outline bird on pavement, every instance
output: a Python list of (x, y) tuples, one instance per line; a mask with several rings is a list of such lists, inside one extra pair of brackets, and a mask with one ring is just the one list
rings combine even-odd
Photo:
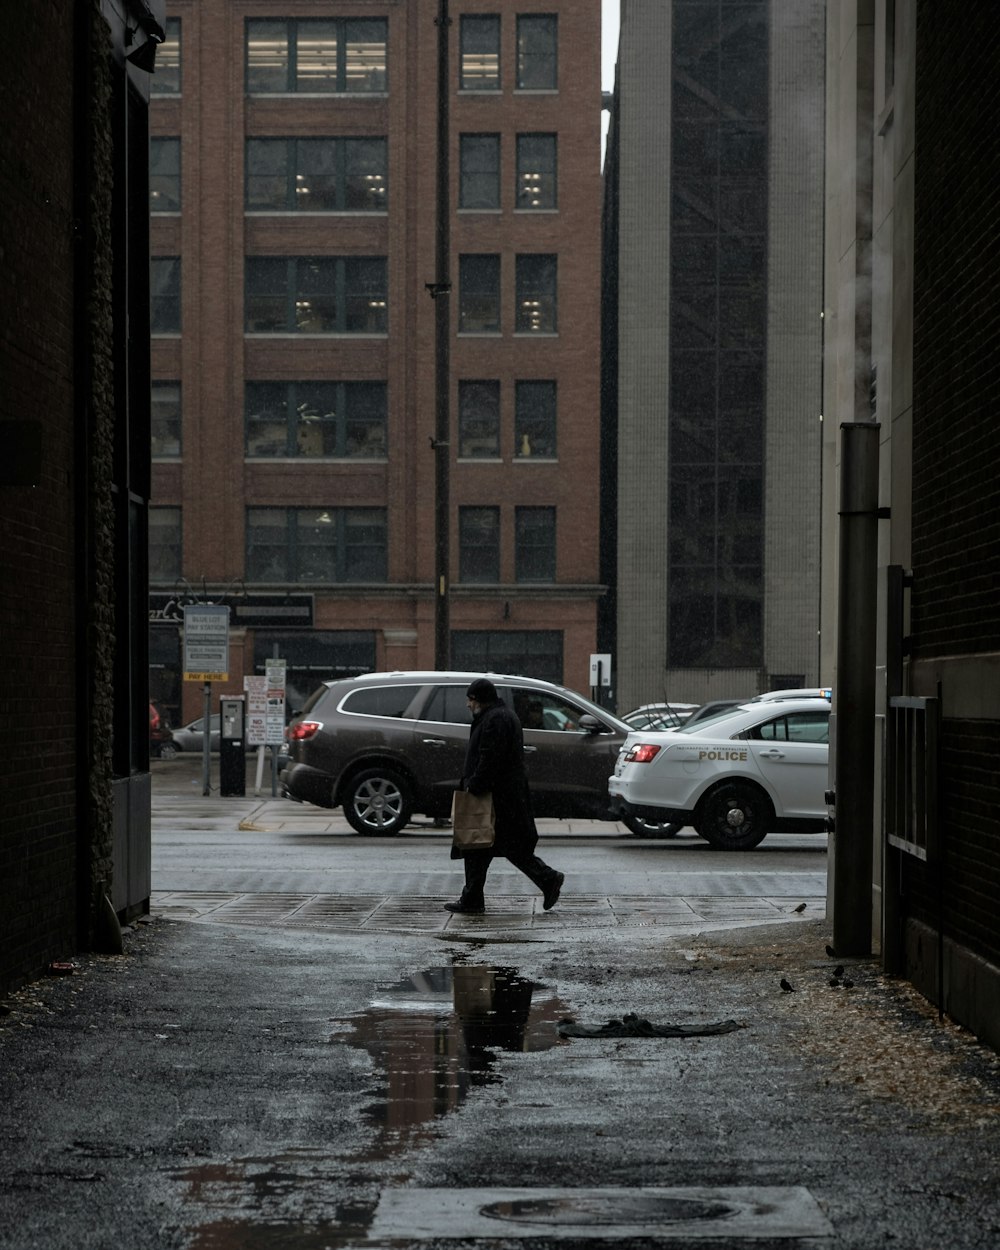
[(794, 988), (786, 978), (782, 978), (779, 983), (783, 992), (792, 992)]

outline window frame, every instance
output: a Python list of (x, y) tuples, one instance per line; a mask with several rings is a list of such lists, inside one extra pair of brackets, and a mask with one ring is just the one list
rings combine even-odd
[[(150, 213), (158, 215), (180, 213), (182, 206), (181, 140), (179, 136), (150, 136), (149, 175)], [(168, 195), (173, 202), (164, 207), (158, 206), (153, 197), (159, 194), (157, 187), (157, 183), (166, 185)], [(161, 156), (168, 152), (172, 152), (175, 158), (168, 163), (176, 167), (165, 172), (156, 169)], [(154, 160), (154, 152), (160, 155)], [(170, 197), (171, 187), (173, 192)]]
[[(501, 278), (502, 270), (500, 253), (460, 253), (459, 265), (458, 335), (499, 335), (502, 331)], [(481, 285), (471, 285), (469, 271), (476, 264), (481, 265), (484, 277), (488, 261), (491, 272), (488, 290), (485, 282)], [(471, 328), (467, 323), (473, 319), (474, 307), (476, 300), (485, 308), (487, 300), (491, 303), (494, 315), (486, 325), (487, 318), (481, 314), (475, 319), (478, 324)]]
[[(558, 15), (554, 13), (523, 13), (516, 16), (516, 32), (515, 90), (521, 92), (558, 92)], [(551, 34), (551, 48), (539, 50), (525, 47), (527, 33), (533, 29), (536, 33), (543, 30), (542, 23), (547, 23)], [(538, 75), (538, 68), (548, 61), (552, 62), (550, 72)], [(544, 84), (530, 81), (536, 75), (545, 79)], [(535, 70), (535, 74), (529, 73), (529, 66)]]
[[(558, 210), (558, 136), (556, 132), (529, 131), (516, 134), (515, 184), (515, 210), (522, 212), (546, 212)], [(537, 142), (541, 140), (551, 141), (551, 160), (548, 167), (537, 170), (525, 170), (524, 165), (528, 158), (524, 150), (531, 141)], [(529, 177), (541, 180), (541, 188), (532, 193), (524, 189), (524, 180)], [(532, 194), (544, 196), (539, 203), (525, 203), (526, 198)]]
[[(460, 92), (480, 92), (493, 93), (502, 91), (502, 66), (501, 19), (499, 14), (462, 14), (460, 18), (458, 67), (459, 77), (458, 88)], [(466, 66), (467, 58), (492, 54), (467, 50), (467, 36), (476, 27), (483, 31), (487, 30), (487, 23), (495, 30), (495, 39), (489, 41), (495, 45), (496, 70), (490, 86), (466, 82)]]
[[(166, 459), (175, 460), (181, 458), (183, 451), (182, 429), (183, 425), (183, 398), (181, 381), (175, 380), (166, 380), (154, 379), (151, 383), (150, 412), (151, 440), (151, 458), (156, 459)], [(176, 437), (167, 436), (160, 439), (164, 442), (176, 443), (177, 451), (157, 450), (158, 437), (156, 430), (158, 424), (170, 426), (176, 424)], [(170, 407), (174, 410), (164, 416), (161, 410), (164, 405), (164, 399), (157, 400), (157, 395), (165, 396), (170, 389), (176, 391), (176, 400)]]
[[(501, 207), (501, 135), (496, 132), (466, 132), (459, 135), (459, 162), (458, 209), (469, 212), (476, 211), (485, 212), (498, 211)], [(488, 150), (493, 156), (492, 162), (484, 161), (481, 169), (471, 169), (473, 150), (476, 143), (483, 154)], [(481, 186), (484, 190), (477, 195), (472, 188)]]
[[(150, 96), (171, 98), (181, 95), (183, 86), (182, 75), (182, 23), (179, 17), (166, 17), (164, 24), (165, 40), (156, 48), (156, 72), (150, 76)], [(169, 85), (175, 80), (176, 86)]]
[[(155, 336), (164, 335), (179, 335), (182, 331), (182, 313), (181, 284), (182, 276), (180, 256), (150, 256), (150, 334)], [(164, 319), (167, 324), (158, 324)]]
[[(320, 214), (325, 213), (360, 214), (383, 213), (387, 211), (388, 183), (388, 144), (386, 136), (377, 135), (365, 136), (271, 136), (254, 135), (246, 137), (244, 153), (244, 212), (259, 215), (282, 213)], [(351, 156), (365, 144), (381, 144), (381, 160), (374, 162), (369, 172), (364, 177), (380, 182), (382, 186), (372, 189), (374, 198), (371, 207), (350, 203), (352, 179), (358, 176), (351, 168)], [(327, 178), (333, 182), (333, 207), (318, 207), (300, 198), (301, 189), (298, 184), (310, 176)], [(333, 172), (329, 174), (310, 173), (304, 170), (301, 158), (303, 145), (331, 144)], [(251, 179), (278, 181), (284, 182), (282, 205), (264, 204), (263, 195), (251, 200)], [(256, 152), (279, 151), (279, 145), (283, 145), (284, 173), (256, 173), (251, 169)]]
[[(460, 379), (458, 383), (458, 458), (462, 460), (486, 459), (495, 461), (501, 458), (501, 419), (500, 414), (501, 392), (499, 379)], [(476, 450), (470, 447), (472, 440), (489, 441), (489, 449)], [(477, 407), (474, 402), (479, 397), (488, 398), (488, 402)], [(486, 429), (474, 429), (477, 423)]]
[[(341, 16), (327, 17), (245, 17), (244, 32), (244, 92), (250, 96), (287, 95), (316, 96), (344, 95), (357, 96), (386, 95), (389, 89), (389, 21), (387, 17), (372, 16), (360, 17)], [(254, 68), (251, 64), (251, 29), (265, 27), (284, 28), (284, 86), (273, 88), (252, 84)], [(300, 38), (309, 26), (334, 28), (334, 37), (330, 44), (332, 51), (324, 54), (335, 59), (335, 65), (325, 79), (334, 83), (331, 88), (318, 88), (315, 80), (302, 87), (299, 50)], [(368, 71), (373, 84), (362, 88), (351, 82), (351, 61), (349, 31), (361, 24), (381, 26), (383, 37), (380, 44), (375, 40), (372, 45), (383, 49), (381, 66), (374, 66)]]
[[(150, 583), (174, 583), (182, 576), (183, 564), (183, 522), (182, 507), (175, 505), (150, 505), (148, 521), (148, 575)], [(165, 553), (170, 557), (164, 562), (157, 560), (156, 552)], [(162, 537), (165, 531), (169, 531), (166, 538)], [(168, 521), (173, 523), (168, 526), (163, 523)]]
[[(517, 379), (515, 383), (514, 410), (514, 457), (519, 460), (537, 459), (547, 461), (557, 460), (558, 456), (557, 427), (558, 413), (558, 383), (552, 379)], [(527, 396), (533, 392), (540, 393), (543, 387), (552, 396), (548, 411), (542, 413), (540, 404), (535, 412), (530, 412)], [(548, 436), (549, 450), (540, 452), (534, 450), (531, 443), (532, 435), (543, 422), (549, 426)]]
[[(500, 580), (501, 561), (500, 508), (495, 505), (464, 505), (459, 507), (458, 532), (459, 582), (468, 585), (498, 585)], [(481, 522), (489, 521), (489, 526), (480, 528), (478, 536), (473, 528), (477, 520)], [(486, 541), (476, 540), (486, 533)]]
[[(558, 253), (518, 253), (515, 258), (515, 335), (545, 336), (558, 334)], [(546, 269), (551, 271), (551, 282), (541, 280), (546, 276)], [(532, 313), (531, 308), (538, 308), (538, 313)], [(537, 318), (538, 324), (532, 324), (533, 317)]]
[[(379, 584), (387, 581), (388, 544), (387, 510), (384, 506), (368, 507), (339, 506), (292, 507), (252, 505), (245, 509), (245, 580), (252, 585), (355, 584)], [(261, 575), (260, 569), (252, 567), (252, 539), (255, 515), (263, 514), (283, 522), (280, 528), (284, 534), (282, 576)], [(325, 575), (301, 576), (303, 552), (323, 548), (325, 544), (313, 543), (301, 536), (308, 526), (300, 525), (299, 517), (316, 516), (315, 526), (324, 517), (324, 524), (331, 525), (328, 558), (332, 558), (332, 565)], [(370, 577), (350, 576), (353, 555), (357, 554), (358, 544), (350, 541), (352, 523), (378, 527), (381, 532), (376, 559), (378, 566)], [(272, 542), (268, 548), (281, 551), (281, 545)]]
[[(327, 380), (305, 379), (286, 381), (248, 380), (244, 383), (244, 456), (249, 460), (265, 462), (284, 459), (312, 462), (319, 460), (385, 460), (387, 453), (388, 402), (386, 382), (374, 380)], [(323, 432), (323, 422), (328, 420), (332, 430), (333, 450), (312, 454), (303, 449), (303, 419), (300, 414), (308, 401), (322, 407), (322, 397), (309, 397), (309, 391), (328, 387), (332, 393), (332, 417), (320, 416), (317, 431)], [(281, 414), (259, 422), (260, 427), (284, 425), (284, 449), (273, 453), (264, 452), (252, 444), (251, 410), (265, 411), (268, 405), (274, 403), (274, 396), (267, 397), (265, 388), (273, 389), (276, 395), (284, 392), (280, 402)], [(367, 456), (362, 450), (351, 452), (352, 427), (362, 421), (355, 408), (362, 403), (364, 390), (373, 398), (376, 390), (380, 392), (381, 416), (366, 418), (372, 427), (380, 429), (381, 438), (366, 438), (366, 444), (374, 444), (374, 449)]]
[[(515, 582), (519, 584), (554, 584), (557, 579), (557, 511), (554, 505), (517, 505), (515, 509), (515, 539), (514, 544)], [(544, 535), (544, 541), (531, 541), (530, 525), (543, 520), (548, 522), (547, 531)]]
[[(321, 336), (348, 335), (385, 337), (388, 333), (388, 258), (384, 256), (254, 256), (245, 256), (244, 319), (244, 334), (249, 336), (272, 335), (282, 336), (297, 335)], [(255, 299), (272, 301), (273, 306), (284, 308), (284, 325), (277, 329), (253, 329), (250, 322), (264, 319), (261, 313), (251, 318), (251, 301)], [(264, 275), (264, 263), (271, 263), (273, 273), (280, 275), (282, 261), (286, 268), (281, 290), (267, 291), (261, 281), (255, 290), (254, 271)], [(351, 309), (359, 299), (365, 302), (376, 324), (358, 327), (351, 324), (357, 314)], [(362, 277), (363, 266), (373, 269), (376, 262), (381, 268), (380, 278), (375, 287), (366, 290)], [(314, 307), (314, 302), (332, 301), (333, 313), (308, 314), (301, 310)], [(318, 329), (302, 328), (310, 315), (332, 322), (329, 328)], [(309, 276), (309, 266), (315, 270), (316, 287), (310, 288), (303, 279)]]

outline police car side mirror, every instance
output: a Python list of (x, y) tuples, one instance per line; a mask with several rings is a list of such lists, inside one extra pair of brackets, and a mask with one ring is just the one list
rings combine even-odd
[(600, 720), (590, 713), (584, 713), (578, 719), (578, 725), (580, 729), (588, 733), (593, 734), (608, 732), (608, 728)]

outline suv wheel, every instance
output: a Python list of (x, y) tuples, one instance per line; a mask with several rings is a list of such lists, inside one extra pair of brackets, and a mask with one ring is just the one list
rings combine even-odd
[(770, 802), (764, 794), (755, 788), (737, 783), (724, 785), (707, 795), (700, 805), (696, 826), (698, 833), (715, 849), (739, 851), (751, 850), (763, 840), (773, 823), (774, 813)]
[(409, 821), (412, 811), (412, 799), (409, 786), (403, 777), (392, 769), (376, 768), (362, 771), (352, 778), (345, 789), (343, 803), (345, 816), (353, 828), (361, 835), (392, 836), (400, 832)]

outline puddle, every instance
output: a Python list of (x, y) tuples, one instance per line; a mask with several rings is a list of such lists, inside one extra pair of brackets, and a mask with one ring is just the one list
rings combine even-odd
[(435, 1122), (459, 1108), (473, 1089), (502, 1079), (497, 1069), (498, 1052), (536, 1052), (564, 1044), (556, 1027), (569, 1010), (547, 987), (524, 978), (514, 968), (456, 962), (452, 965), (431, 968), (379, 989), (369, 1009), (344, 1021), (353, 1032), (334, 1035), (333, 1041), (363, 1049), (373, 1058), (382, 1079), (365, 1114), (377, 1133), (365, 1160), (387, 1159), (435, 1133)]

